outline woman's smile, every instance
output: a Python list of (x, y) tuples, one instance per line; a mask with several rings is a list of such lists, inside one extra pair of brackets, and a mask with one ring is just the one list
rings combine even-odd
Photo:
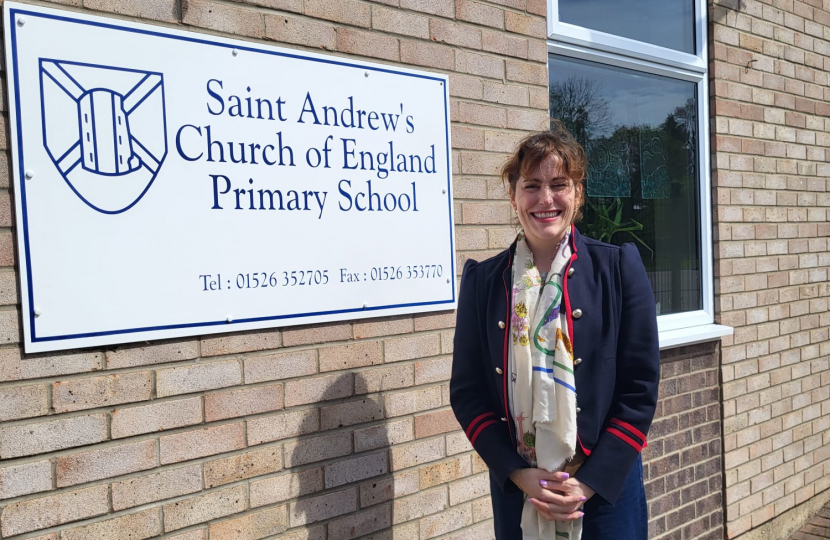
[(551, 210), (553, 211), (534, 212), (530, 214), (537, 220), (544, 222), (553, 222), (562, 214), (562, 210)]

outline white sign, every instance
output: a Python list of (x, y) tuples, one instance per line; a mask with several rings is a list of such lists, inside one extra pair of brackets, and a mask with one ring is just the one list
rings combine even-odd
[(25, 347), (30, 352), (455, 308), (455, 294), (448, 93), (447, 76), (326, 56), (5, 1), (5, 31), (13, 165)]

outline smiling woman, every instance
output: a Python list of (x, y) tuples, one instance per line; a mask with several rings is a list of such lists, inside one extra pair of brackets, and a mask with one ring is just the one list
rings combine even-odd
[(640, 457), (655, 410), (659, 375), (658, 337), (653, 296), (639, 253), (632, 244), (615, 246), (583, 237), (573, 224), (581, 217), (587, 162), (583, 148), (559, 122), (553, 122), (551, 131), (531, 135), (522, 141), (501, 172), (523, 231), (506, 251), (481, 263), (469, 260), (464, 270), (459, 295), (450, 395), (454, 412), (474, 448), (489, 467), (497, 539), (536, 539), (645, 540), (647, 536), (646, 506)]
[(517, 215), (527, 242), (536, 255), (540, 272), (547, 273), (555, 252), (574, 221), (581, 217), (580, 209), (584, 201), (582, 180), (585, 175), (585, 153), (560, 123), (554, 122), (556, 132), (544, 133), (527, 138), (521, 149), (503, 166), (502, 177), (508, 181), (511, 203)]

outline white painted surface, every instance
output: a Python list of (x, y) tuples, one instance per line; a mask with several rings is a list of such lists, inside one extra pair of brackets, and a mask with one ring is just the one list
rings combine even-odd
[[(455, 280), (447, 77), (440, 75), (296, 51), (16, 3), (5, 2), (6, 47), (25, 347), (28, 352), (455, 308)], [(378, 162), (392, 145), (398, 167), (401, 153), (414, 170), (420, 156), (420, 172), (380, 172)], [(360, 151), (371, 152), (376, 170), (348, 169), (361, 161)], [(208, 131), (223, 147), (225, 163), (218, 160), (219, 143), (208, 156)], [(324, 125), (325, 105), (336, 110), (339, 125)], [(283, 197), (283, 210), (271, 209), (270, 195), (277, 189)], [(242, 142), (247, 163), (230, 162), (230, 141), (238, 161)], [(366, 206), (370, 181), (374, 210), (359, 211), (356, 205)], [(289, 209), (295, 191), (300, 209)], [(309, 99), (320, 123), (315, 125)]]

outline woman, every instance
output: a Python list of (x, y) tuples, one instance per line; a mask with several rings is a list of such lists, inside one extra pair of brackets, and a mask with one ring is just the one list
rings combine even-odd
[(558, 122), (552, 130), (524, 138), (501, 172), (523, 232), (505, 252), (483, 262), (467, 261), (460, 288), (450, 393), (453, 410), (472, 445), (489, 467), (497, 539), (647, 540), (647, 517), (640, 456), (655, 411), (659, 377), (659, 351), (654, 297), (637, 249), (630, 243), (619, 247), (584, 238), (575, 227), (585, 195), (583, 183), (587, 164), (584, 150)]

